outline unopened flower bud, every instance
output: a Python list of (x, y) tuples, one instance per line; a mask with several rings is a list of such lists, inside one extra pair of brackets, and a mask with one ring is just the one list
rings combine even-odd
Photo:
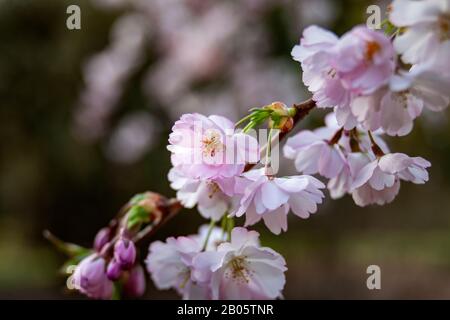
[(294, 122), (292, 118), (290, 117), (284, 117), (280, 119), (279, 118), (278, 123), (275, 123), (271, 118), (269, 121), (269, 128), (279, 129), (282, 132), (288, 132), (293, 128)]
[(109, 263), (107, 267), (106, 273), (109, 280), (110, 279), (111, 281), (115, 281), (119, 279), (121, 275), (122, 271), (121, 265), (113, 258)]
[(109, 228), (106, 227), (99, 230), (95, 237), (94, 244), (94, 249), (99, 253), (104, 246), (104, 245), (110, 241), (110, 238), (111, 232)]
[(146, 280), (144, 271), (141, 265), (136, 265), (130, 272), (128, 279), (124, 286), (124, 291), (127, 296), (132, 297), (138, 297), (142, 296), (145, 292), (146, 286)]
[(120, 265), (123, 270), (129, 270), (134, 264), (136, 256), (136, 249), (134, 244), (131, 240), (121, 237), (116, 243), (114, 247), (114, 258)]
[(290, 110), (283, 102), (274, 102), (266, 107), (272, 111), (269, 121), (269, 128), (278, 129), (284, 132), (289, 132), (292, 128), (294, 123), (292, 117), (295, 113), (292, 108)]
[(95, 254), (93, 254), (83, 259), (76, 268), (72, 278), (76, 289), (89, 297), (97, 299), (110, 299), (113, 291), (113, 284), (107, 277), (105, 273), (105, 260), (101, 257)]
[(274, 102), (268, 106), (268, 109), (272, 110), (272, 113), (278, 116), (283, 117), (289, 117), (289, 108), (284, 103), (280, 102)]

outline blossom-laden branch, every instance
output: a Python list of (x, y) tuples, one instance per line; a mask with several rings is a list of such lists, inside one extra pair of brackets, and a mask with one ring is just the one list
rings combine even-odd
[[(95, 238), (92, 250), (61, 241), (48, 231), (44, 231), (44, 237), (54, 244), (61, 251), (72, 257), (71, 262), (85, 262), (79, 264), (74, 280), (77, 289), (83, 293), (93, 298), (107, 298), (113, 296), (115, 288), (111, 285), (81, 285), (83, 280), (91, 277), (90, 273), (106, 268), (106, 276), (95, 280), (99, 283), (109, 283), (109, 280), (116, 281), (122, 277), (122, 273), (126, 273), (125, 277), (131, 284), (127, 294), (133, 296), (140, 296), (142, 292), (143, 273), (140, 266), (137, 267), (138, 272), (133, 270), (129, 272), (135, 262), (135, 253), (129, 253), (125, 247), (131, 247), (151, 237), (171, 219), (177, 215), (183, 207), (182, 202), (176, 198), (168, 199), (158, 194), (149, 191), (135, 196), (119, 210), (116, 216), (109, 222), (108, 226), (100, 230)], [(314, 100), (310, 99), (304, 102), (293, 105), (292, 109), (295, 110), (289, 118), (292, 123), (289, 128), (278, 132), (260, 151), (261, 156), (265, 153), (269, 145), (275, 146), (278, 142), (286, 138), (290, 131), (316, 106)], [(231, 229), (230, 224), (232, 220), (225, 217), (222, 224), (222, 230), (226, 230), (231, 240)], [(217, 234), (217, 230), (213, 231), (212, 227), (206, 232), (210, 235), (205, 238), (202, 252), (207, 246), (211, 236)], [(243, 172), (250, 171), (257, 163), (250, 163), (245, 165)], [(121, 254), (116, 254), (117, 249), (124, 251), (122, 265), (117, 261)], [(96, 257), (100, 257), (102, 263), (98, 263)], [(81, 274), (84, 266), (87, 274)], [(138, 275), (131, 277), (133, 272)], [(110, 261), (107, 267), (105, 261)]]
[[(259, 234), (245, 228), (262, 221), (273, 234), (287, 231), (287, 214), (291, 212), (304, 220), (316, 212), (324, 197), (323, 189), (327, 188), (333, 199), (350, 194), (357, 206), (380, 205), (392, 202), (398, 193), (401, 180), (423, 185), (428, 179), (427, 169), (432, 164), (420, 157), (411, 157), (402, 153), (391, 153), (382, 135), (403, 136), (412, 130), (414, 121), (425, 108), (439, 112), (449, 106), (450, 68), (448, 57), (450, 53), (450, 11), (445, 0), (426, 1), (394, 0), (385, 33), (357, 26), (339, 38), (335, 34), (316, 26), (305, 28), (300, 44), (292, 49), (293, 59), (301, 63), (304, 83), (312, 94), (312, 99), (288, 108), (283, 102), (274, 102), (260, 108), (251, 109), (249, 114), (235, 124), (224, 117), (185, 113), (173, 126), (168, 145), (173, 166), (168, 176), (172, 188), (178, 192), (175, 200), (150, 192), (135, 196), (109, 225), (98, 232), (92, 250), (65, 244), (47, 233), (49, 239), (76, 259), (77, 266), (73, 278), (76, 289), (93, 298), (112, 298), (118, 283), (128, 296), (141, 296), (145, 290), (145, 278), (135, 244), (151, 236), (183, 207), (190, 208), (196, 207), (201, 215), (210, 220), (210, 224), (200, 227), (198, 234), (152, 242), (145, 263), (153, 281), (159, 289), (174, 288), (184, 299), (272, 299), (280, 297), (285, 283), (286, 262), (280, 254), (259, 244)], [(279, 177), (272, 161), (273, 147), (291, 133), (293, 128), (315, 107), (333, 110), (325, 117), (325, 126), (312, 130), (303, 130), (288, 138), (283, 148), (284, 157), (293, 160), (299, 175)], [(267, 145), (260, 147), (253, 130), (266, 125), (269, 130)], [(234, 217), (245, 217), (244, 227), (234, 227)], [(430, 14), (425, 23), (416, 13), (426, 9)], [(312, 174), (328, 180), (327, 186)], [(254, 167), (264, 162), (263, 169)]]
[[(137, 242), (150, 237), (160, 228), (168, 221), (177, 215), (180, 211), (183, 206), (178, 199), (170, 199), (167, 204), (167, 208), (157, 221), (149, 225), (135, 236), (134, 241)], [(280, 142), (286, 138), (293, 128), (295, 128), (297, 124), (307, 116), (311, 110), (315, 108), (316, 104), (312, 99), (310, 99), (298, 104), (293, 105), (293, 107), (296, 111), (292, 119), (293, 123), (291, 127), (287, 130), (280, 132), (276, 136), (272, 138), (270, 143), (268, 143), (261, 149), (260, 153), (261, 155), (265, 154), (265, 151), (270, 144), (274, 146), (276, 142)], [(255, 163), (250, 163), (245, 166), (244, 172), (251, 170), (255, 165)]]

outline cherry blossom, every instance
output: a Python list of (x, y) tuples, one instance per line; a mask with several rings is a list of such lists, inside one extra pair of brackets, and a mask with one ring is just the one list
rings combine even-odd
[(240, 227), (235, 227), (231, 233), (231, 241), (219, 245), (216, 251), (209, 251), (198, 254), (194, 259), (195, 276), (201, 282), (207, 283), (211, 290), (211, 295), (212, 299), (234, 299), (238, 300), (245, 299), (274, 299), (281, 296), (281, 291), (285, 284), (285, 277), (284, 272), (287, 270), (285, 261), (283, 257), (272, 249), (259, 246), (259, 233)]
[(350, 95), (343, 87), (341, 82), (331, 64), (330, 61), (332, 54), (331, 50), (337, 44), (338, 40), (337, 36), (331, 32), (314, 25), (305, 29), (299, 45), (294, 46), (291, 54), (295, 60), (300, 62), (303, 70), (303, 82), (313, 94), (313, 98), (316, 102), (318, 107), (326, 108), (336, 106), (347, 106), (350, 100)]
[(149, 254), (146, 260), (147, 268), (153, 281), (158, 289), (165, 289), (174, 288), (185, 299), (207, 299), (209, 292), (207, 287), (199, 284), (191, 278), (192, 259), (202, 250), (202, 245), (197, 241), (189, 237), (177, 237), (179, 238), (169, 237), (166, 242), (156, 241), (151, 244), (149, 250)]
[[(447, 68), (449, 72), (449, 76), (445, 74), (445, 68), (440, 68), (440, 70), (434, 70), (433, 66), (433, 62), (414, 66), (407, 72), (402, 72), (392, 77), (390, 84), (391, 90), (412, 95), (417, 99), (422, 101), (424, 107), (435, 112), (441, 111), (448, 107), (450, 103), (450, 93), (448, 89), (450, 88), (450, 64)], [(447, 53), (450, 54), (450, 49)]]
[(298, 216), (302, 218), (308, 218), (310, 214), (317, 212), (317, 204), (321, 203), (324, 196), (320, 189), (325, 187), (322, 182), (313, 177), (308, 175), (284, 177), (280, 178), (265, 175), (265, 168), (262, 168), (244, 173), (241, 178), (236, 180), (236, 192), (242, 194), (240, 205), (232, 214), (239, 217), (245, 214), (246, 218), (245, 226), (253, 225), (262, 219), (269, 230), (276, 234), (287, 230), (287, 215), (290, 209)]
[(344, 166), (345, 160), (338, 146), (330, 143), (329, 139), (333, 137), (333, 131), (322, 128), (315, 131), (304, 130), (289, 138), (286, 143), (283, 150), (285, 158), (294, 159), (296, 170), (305, 174), (313, 174), (318, 173), (327, 178), (333, 178), (338, 175)]
[(352, 110), (357, 118), (365, 129), (370, 130), (375, 130), (382, 128), (385, 133), (392, 136), (403, 136), (409, 134), (413, 127), (413, 121), (421, 114), (423, 107), (423, 101), (407, 91), (394, 92), (387, 87), (384, 87), (372, 95), (368, 96), (363, 96), (355, 98), (352, 102)]
[(349, 157), (350, 166), (354, 179), (351, 187), (353, 199), (357, 205), (364, 206), (375, 203), (380, 205), (391, 202), (398, 193), (400, 186), (400, 180), (410, 181), (416, 184), (422, 184), (428, 181), (428, 173), (425, 169), (432, 164), (420, 157), (410, 157), (401, 153), (390, 153), (374, 159), (367, 155), (363, 154), (359, 154), (354, 157)]
[(234, 132), (234, 124), (229, 120), (223, 117), (217, 116), (211, 116), (207, 117), (200, 114), (184, 114), (175, 124), (169, 137), (170, 144), (167, 148), (172, 153), (171, 160), (173, 165), (181, 170), (184, 175), (193, 178), (209, 179), (218, 178), (229, 178), (238, 175), (242, 173), (247, 162), (257, 162), (259, 155), (258, 144), (255, 138), (246, 134)]
[(448, 92), (450, 85), (450, 78), (446, 78), (441, 76), (436, 72), (430, 69), (425, 65), (412, 67), (409, 72), (400, 72), (392, 76), (388, 85), (381, 88), (371, 95), (355, 97), (352, 101), (350, 107), (353, 114), (364, 129), (369, 130), (375, 130), (382, 128), (385, 133), (392, 136), (403, 136), (409, 134), (413, 127), (414, 120), (421, 114), (424, 107), (434, 111), (440, 111), (447, 107), (450, 101), (450, 96)]
[(346, 162), (343, 168), (339, 174), (333, 178), (328, 181), (327, 188), (330, 193), (331, 199), (337, 199), (342, 197), (350, 191), (352, 182), (353, 182), (350, 169), (349, 164)]
[(343, 35), (333, 49), (332, 64), (345, 89), (356, 95), (366, 95), (372, 93), (382, 86), (388, 83), (391, 76), (394, 70), (394, 50), (389, 38), (382, 33), (370, 29), (364, 26), (357, 26), (347, 33)]
[[(450, 2), (447, 0), (430, 0), (424, 1), (402, 0), (394, 0), (390, 7), (389, 20), (396, 26), (402, 28), (402, 31), (395, 37), (394, 42), (395, 49), (402, 55), (402, 60), (406, 63), (413, 64), (422, 63), (433, 58), (433, 55), (444, 54), (447, 58), (447, 73), (449, 73), (448, 57), (449, 53), (450, 33)], [(445, 68), (441, 71), (445, 72)]]
[[(176, 192), (176, 198), (170, 199), (152, 192), (138, 194), (130, 200), (108, 226), (97, 233), (90, 256), (85, 257), (85, 249), (48, 236), (51, 241), (73, 258), (81, 258), (73, 276), (75, 288), (90, 298), (111, 299), (116, 282), (130, 298), (144, 295), (146, 286), (144, 268), (136, 261), (139, 255), (137, 243), (155, 231), (181, 208), (197, 208), (200, 214), (211, 221), (199, 228), (198, 233), (152, 242), (145, 264), (157, 289), (174, 289), (185, 299), (275, 299), (281, 297), (285, 282), (286, 262), (280, 254), (269, 248), (261, 246), (258, 233), (244, 228), (262, 221), (274, 235), (286, 230), (289, 210), (304, 220), (316, 212), (324, 197), (325, 184), (310, 175), (318, 174), (327, 179), (327, 188), (333, 200), (349, 194), (358, 206), (383, 205), (392, 202), (398, 194), (402, 181), (423, 184), (429, 180), (428, 168), (432, 165), (423, 158), (390, 151), (382, 136), (404, 136), (412, 131), (415, 119), (425, 110), (442, 111), (450, 105), (450, 66), (450, 0), (413, 1), (409, 0), (394, 0), (388, 16), (395, 29), (387, 22), (386, 33), (358, 25), (340, 37), (315, 25), (306, 28), (300, 41), (291, 52), (293, 59), (301, 63), (304, 83), (312, 94), (312, 99), (289, 107), (280, 101), (267, 105), (265, 101), (273, 92), (269, 78), (277, 80), (284, 69), (257, 73), (265, 77), (255, 77), (246, 71), (268, 66), (261, 62), (248, 64), (248, 56), (233, 62), (229, 74), (245, 94), (229, 95), (206, 100), (214, 110), (225, 109), (237, 100), (254, 101), (256, 89), (268, 87), (267, 93), (257, 95), (264, 105), (250, 109), (249, 113), (235, 124), (223, 116), (186, 113), (173, 125), (169, 138), (172, 167), (168, 175), (171, 186)], [(240, 28), (216, 12), (209, 11), (209, 5), (203, 8), (200, 26), (208, 22), (222, 35), (218, 38), (209, 32), (206, 43), (200, 33), (183, 39), (181, 48), (189, 50), (173, 51), (164, 63), (146, 78), (154, 85), (162, 80), (170, 84), (160, 91), (160, 100), (197, 109), (200, 95), (191, 93), (189, 99), (179, 99), (180, 95), (195, 80), (208, 80), (219, 72), (225, 61), (214, 47)], [(303, 130), (288, 138), (283, 150), (285, 157), (294, 160), (296, 170), (304, 175), (276, 177), (271, 161), (279, 139), (287, 137), (293, 129), (314, 107), (334, 109), (325, 118), (325, 125), (312, 130)], [(266, 124), (269, 131), (258, 135), (267, 135), (266, 162), (260, 163), (258, 141), (247, 132)], [(189, 36), (196, 27), (185, 23), (182, 11), (174, 10), (161, 29), (167, 29), (169, 25), (184, 26), (182, 34)], [(245, 16), (228, 3), (227, 16), (241, 23)], [(124, 70), (113, 70), (112, 84), (122, 72), (128, 78), (132, 65), (126, 65)], [(283, 84), (293, 84), (286, 76), (287, 82), (275, 81), (284, 93), (292, 91)], [(122, 92), (118, 90), (104, 96), (114, 103)], [(167, 41), (168, 47), (175, 47), (179, 37), (172, 34)], [(140, 53), (142, 40), (140, 32), (133, 47)], [(165, 2), (161, 0), (148, 11), (159, 12)], [(245, 217), (244, 227), (234, 227), (238, 217)], [(180, 4), (177, 9), (186, 9), (186, 5)], [(236, 130), (245, 123), (243, 132)], [(264, 168), (253, 168), (264, 163)], [(177, 71), (178, 77), (169, 76)]]
[[(300, 44), (294, 47), (291, 54), (295, 60), (301, 62), (303, 71), (303, 80), (313, 94), (313, 98), (319, 107), (328, 107), (347, 108), (354, 96), (371, 94), (383, 85), (387, 84), (394, 69), (394, 51), (389, 38), (379, 32), (374, 31), (363, 26), (358, 26), (338, 39), (336, 35), (317, 26), (312, 26), (305, 29)], [(352, 119), (348, 109), (341, 112), (341, 117), (346, 119), (342, 122), (348, 122), (346, 127), (350, 127)]]
[(186, 208), (192, 208), (196, 205), (201, 215), (206, 218), (210, 218), (217, 221), (232, 207), (232, 198), (234, 191), (234, 178), (212, 179), (206, 180), (194, 179), (184, 176), (182, 171), (176, 168), (172, 168), (169, 173), (168, 178), (171, 183), (171, 187), (177, 191), (177, 197)]

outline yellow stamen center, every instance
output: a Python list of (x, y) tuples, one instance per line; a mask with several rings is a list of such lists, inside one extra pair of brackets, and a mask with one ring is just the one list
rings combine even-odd
[(381, 49), (381, 47), (377, 42), (373, 41), (369, 41), (366, 45), (366, 60), (371, 61), (373, 60), (374, 55), (380, 51)]
[(224, 145), (221, 141), (221, 137), (220, 133), (215, 130), (208, 130), (204, 135), (202, 140), (202, 144), (203, 154), (208, 157), (214, 158), (215, 157), (217, 153), (224, 151), (225, 147)]
[(249, 262), (247, 261), (245, 256), (240, 256), (242, 257), (236, 257), (234, 258), (229, 262), (227, 271), (225, 274), (226, 277), (231, 278), (231, 281), (232, 280), (244, 283), (249, 283), (252, 272), (250, 268), (249, 267)]

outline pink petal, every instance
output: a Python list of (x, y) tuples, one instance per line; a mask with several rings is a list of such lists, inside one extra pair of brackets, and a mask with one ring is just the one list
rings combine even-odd
[(289, 198), (289, 195), (281, 190), (274, 182), (271, 181), (264, 184), (261, 189), (262, 195), (262, 202), (267, 209), (272, 210), (279, 208), (282, 204), (286, 203)]
[(263, 219), (265, 224), (270, 231), (275, 234), (280, 234), (282, 230), (287, 232), (287, 211), (285, 206), (283, 206), (271, 212), (269, 212), (263, 215)]
[(362, 186), (363, 185), (371, 178), (374, 171), (378, 164), (377, 161), (373, 161), (363, 167), (359, 172), (357, 172), (351, 187), (352, 191), (353, 190)]

